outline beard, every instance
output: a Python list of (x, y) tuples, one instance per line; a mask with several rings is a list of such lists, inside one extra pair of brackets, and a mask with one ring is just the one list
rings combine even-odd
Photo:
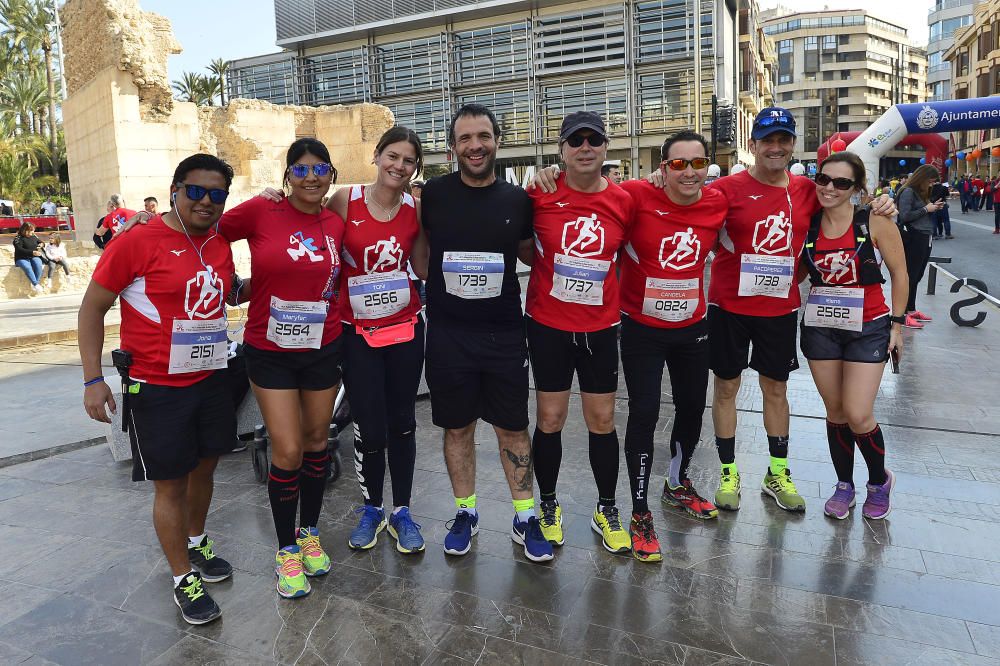
[(494, 152), (485, 156), (484, 164), (479, 171), (474, 171), (461, 156), (458, 160), (459, 172), (470, 180), (476, 180), (480, 181), (489, 179), (494, 173), (496, 158), (496, 153)]

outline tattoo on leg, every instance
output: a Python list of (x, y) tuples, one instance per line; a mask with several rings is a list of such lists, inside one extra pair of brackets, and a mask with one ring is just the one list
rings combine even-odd
[[(533, 477), (533, 466), (532, 457), (529, 453), (522, 455), (516, 454), (509, 449), (505, 448), (502, 451), (513, 466), (513, 478), (518, 490), (525, 491), (532, 489)], [(523, 474), (519, 480), (518, 476), (519, 470), (524, 470)]]

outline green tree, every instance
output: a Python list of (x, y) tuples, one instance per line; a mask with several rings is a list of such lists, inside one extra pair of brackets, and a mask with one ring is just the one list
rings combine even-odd
[(5, 113), (14, 117), (19, 133), (38, 133), (39, 109), (44, 108), (48, 100), (44, 81), (39, 72), (17, 70), (7, 73), (0, 83), (0, 113)]
[(208, 68), (212, 75), (217, 79), (221, 106), (226, 106), (226, 101), (225, 93), (228, 74), (230, 67), (230, 63), (220, 58), (212, 60)]
[(172, 86), (183, 101), (192, 102), (199, 105), (206, 104), (203, 95), (202, 75), (190, 72), (183, 72), (181, 80), (172, 81)]
[(221, 95), (222, 90), (218, 79), (212, 76), (206, 75), (198, 75), (198, 89), (204, 104), (210, 106), (214, 106), (214, 100), (217, 95)]

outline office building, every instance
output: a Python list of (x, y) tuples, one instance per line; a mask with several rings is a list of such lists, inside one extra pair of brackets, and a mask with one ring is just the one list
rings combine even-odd
[(928, 20), (929, 31), (927, 80), (930, 100), (952, 100), (951, 67), (944, 57), (945, 53), (954, 42), (954, 35), (957, 30), (972, 23), (974, 0), (936, 0), (929, 11)]

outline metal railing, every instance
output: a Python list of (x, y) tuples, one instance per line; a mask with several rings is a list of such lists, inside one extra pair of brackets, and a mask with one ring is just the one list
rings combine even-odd
[(953, 303), (950, 309), (950, 317), (956, 325), (966, 327), (975, 327), (982, 323), (986, 318), (988, 312), (981, 310), (971, 318), (963, 317), (960, 311), (964, 308), (975, 306), (985, 301), (1000, 310), (1000, 300), (989, 294), (987, 285), (978, 279), (970, 278), (960, 278), (939, 265), (943, 263), (951, 263), (951, 258), (945, 257), (932, 257), (928, 265), (927, 295), (932, 295), (936, 294), (936, 287), (937, 273), (940, 272), (952, 280), (950, 293), (958, 293), (962, 288), (972, 292), (973, 297), (962, 299)]

